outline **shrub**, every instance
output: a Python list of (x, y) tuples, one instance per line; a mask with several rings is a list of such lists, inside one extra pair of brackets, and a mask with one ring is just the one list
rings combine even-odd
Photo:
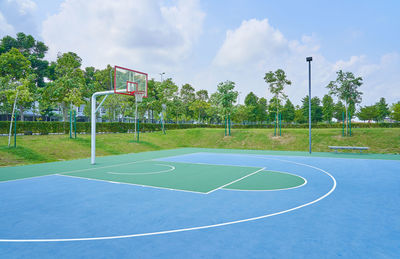
[[(23, 121), (25, 122), (17, 121), (17, 133), (22, 133), (29, 132), (42, 134), (57, 133), (69, 134), (70, 127), (69, 122), (56, 122), (34, 121)], [(134, 131), (134, 123), (110, 122), (105, 122), (103, 123), (96, 123), (96, 132), (117, 133), (125, 133), (129, 131)], [(165, 126), (167, 130), (196, 128), (224, 128), (224, 125), (206, 124), (166, 124)], [(351, 123), (352, 128), (400, 128), (400, 123)], [(235, 124), (231, 127), (235, 129), (266, 128), (274, 128), (274, 124), (261, 124), (249, 125)], [(161, 131), (161, 124), (141, 123), (140, 126), (140, 131), (146, 132)], [(91, 125), (90, 122), (77, 122), (77, 133), (90, 133), (91, 129)], [(342, 123), (334, 123), (330, 124), (326, 123), (311, 124), (313, 128), (342, 128)], [(8, 134), (10, 123), (9, 121), (0, 121), (0, 134)], [(281, 128), (308, 128), (308, 124), (287, 124), (283, 123)]]

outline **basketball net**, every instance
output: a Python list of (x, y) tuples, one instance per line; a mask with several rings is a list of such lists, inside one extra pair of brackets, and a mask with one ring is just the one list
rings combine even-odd
[(143, 99), (144, 93), (145, 92), (136, 92), (134, 93), (135, 97), (135, 102), (137, 103), (141, 103)]

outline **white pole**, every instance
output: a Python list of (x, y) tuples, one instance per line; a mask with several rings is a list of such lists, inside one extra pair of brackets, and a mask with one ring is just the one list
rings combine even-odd
[(92, 95), (91, 100), (91, 164), (94, 165), (95, 163), (95, 155), (96, 135), (96, 113), (97, 109), (99, 109), (102, 103), (96, 108), (96, 97), (98, 96), (105, 95), (109, 95), (114, 94), (114, 91), (105, 91), (101, 92), (97, 92)]
[(17, 99), (18, 95), (18, 91), (17, 89), (16, 96), (14, 102), (13, 109), (11, 117), (10, 129), (9, 134), (8, 143), (8, 147), (10, 147), (10, 143), (11, 135), (13, 120), (15, 112)]

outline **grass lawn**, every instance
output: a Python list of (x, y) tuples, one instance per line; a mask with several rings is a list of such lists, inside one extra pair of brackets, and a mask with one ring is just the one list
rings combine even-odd
[[(134, 142), (134, 134), (98, 134), (96, 140), (96, 155), (101, 156), (176, 148), (187, 147), (270, 150), (303, 151), (308, 151), (308, 129), (283, 129), (281, 137), (273, 137), (273, 129), (232, 129), (232, 137), (224, 137), (224, 129), (213, 129), (197, 128), (199, 129), (172, 130), (163, 136), (162, 132), (142, 133), (140, 143)], [(8, 137), (0, 137), (0, 166), (6, 166), (86, 158), (90, 158), (90, 135), (78, 135), (78, 139), (69, 139), (69, 135), (47, 135), (43, 136), (36, 135), (32, 136), (17, 136), (17, 148), (7, 148)], [(314, 152), (329, 152), (328, 145), (366, 146), (370, 147), (369, 153), (400, 153), (400, 128), (364, 128), (362, 129), (353, 129), (353, 137), (341, 137), (341, 129), (312, 129), (312, 143)]]

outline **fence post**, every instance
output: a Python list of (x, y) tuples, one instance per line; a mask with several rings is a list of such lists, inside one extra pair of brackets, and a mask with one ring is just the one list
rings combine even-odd
[(17, 132), (17, 110), (15, 110), (15, 116), (14, 114), (15, 119), (14, 132), (14, 146), (16, 149), (16, 144), (17, 138), (16, 140)]
[(344, 112), (342, 112), (342, 137), (344, 137), (344, 131), (345, 117)]
[(225, 136), (227, 136), (227, 117), (225, 113), (224, 122), (225, 120), (225, 126), (224, 124), (225, 128), (224, 126), (225, 130)]
[(230, 114), (228, 114), (228, 122), (229, 132), (229, 136), (231, 136), (231, 127)]
[(70, 127), (69, 134), (70, 132), (69, 136), (70, 134), (70, 139), (72, 139), (72, 129), (73, 131), (72, 126), (73, 128), (72, 123), (72, 110), (70, 110), (69, 115), (70, 123)]
[(348, 122), (349, 124), (349, 136), (351, 136), (351, 114), (349, 110)]
[(76, 112), (74, 109), (74, 137), (76, 140), (77, 128), (76, 116)]
[(137, 122), (137, 141), (139, 144), (139, 137), (140, 127), (139, 123), (140, 121), (138, 117)]

